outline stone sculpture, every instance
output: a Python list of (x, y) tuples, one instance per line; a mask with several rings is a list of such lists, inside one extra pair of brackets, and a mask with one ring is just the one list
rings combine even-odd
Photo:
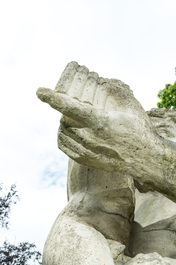
[[(75, 62), (71, 62), (65, 69), (54, 91), (46, 88), (38, 88), (37, 95), (41, 100), (48, 103), (63, 114), (58, 134), (58, 147), (70, 157), (68, 175), (68, 197), (69, 203), (56, 220), (46, 242), (43, 257), (43, 265), (72, 265), (92, 265), (136, 264), (175, 264), (176, 253), (175, 240), (176, 223), (175, 219), (176, 209), (176, 173), (175, 169), (176, 155), (176, 131), (176, 113), (172, 111), (154, 109), (146, 114), (139, 102), (135, 99), (132, 92), (128, 86), (119, 80), (99, 77), (97, 73), (91, 72), (84, 66), (80, 66)], [(149, 206), (154, 200), (161, 206), (161, 200), (165, 208), (159, 215), (158, 219), (152, 215), (152, 210), (148, 212), (144, 222), (144, 212), (142, 205)], [(134, 179), (137, 188), (135, 197)], [(172, 209), (168, 215), (168, 211), (167, 205)], [(162, 245), (162, 236), (166, 239)], [(135, 201), (136, 196), (136, 208), (134, 217)], [(151, 254), (155, 252), (160, 254)]]

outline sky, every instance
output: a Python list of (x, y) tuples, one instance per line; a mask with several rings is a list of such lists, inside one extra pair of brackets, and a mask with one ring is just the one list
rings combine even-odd
[(12, 207), (11, 218), (11, 225), (9, 231), (2, 233), (1, 241), (7, 238), (13, 243), (24, 241), (34, 242), (42, 253), (43, 246), (50, 229), (57, 216), (67, 203), (66, 185), (67, 179), (67, 167), (68, 157), (57, 148), (57, 132), (61, 115), (46, 104), (42, 103), (36, 96), (37, 87), (47, 87), (53, 89), (66, 65), (71, 61), (76, 61), (81, 65), (87, 66), (90, 71), (98, 72), (100, 76), (119, 79), (128, 84), (133, 91), (135, 96), (147, 111), (156, 106), (158, 101), (157, 94), (168, 83), (174, 84), (176, 78), (175, 74), (176, 58), (176, 23), (175, 16), (176, 4), (175, 0), (43, 0), (9, 0), (0, 2), (0, 86), (1, 92), (0, 115), (0, 182), (7, 186), (15, 183), (19, 192), (20, 202)]

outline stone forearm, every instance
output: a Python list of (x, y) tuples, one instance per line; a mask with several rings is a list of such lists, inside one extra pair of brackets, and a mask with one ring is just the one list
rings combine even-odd
[(146, 149), (139, 152), (138, 156), (135, 156), (135, 160), (130, 166), (126, 165), (123, 169), (129, 172), (132, 177), (147, 185), (153, 189), (161, 193), (176, 203), (176, 149), (175, 144), (164, 139), (162, 139), (157, 141), (155, 145), (151, 146)]

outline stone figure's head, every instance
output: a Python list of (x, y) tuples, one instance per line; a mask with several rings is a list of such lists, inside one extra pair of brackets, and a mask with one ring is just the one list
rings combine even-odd
[(153, 125), (155, 128), (157, 133), (164, 138), (171, 141), (176, 142), (176, 112), (175, 110), (163, 109), (158, 109), (154, 108), (147, 112), (147, 113), (149, 116)]

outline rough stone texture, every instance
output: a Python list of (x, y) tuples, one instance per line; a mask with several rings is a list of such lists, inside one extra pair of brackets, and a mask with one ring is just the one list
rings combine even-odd
[(122, 175), (117, 172), (107, 172), (92, 168), (86, 167), (71, 160), (69, 161), (68, 180), (68, 193), (69, 201), (76, 215), (80, 217), (84, 221), (95, 228), (100, 232), (108, 239), (116, 240), (120, 242), (128, 247), (129, 236), (134, 215), (135, 198), (134, 195), (134, 184), (132, 178), (126, 175)]
[(144, 255), (142, 254), (138, 254), (137, 256), (126, 263), (124, 264), (129, 265), (136, 265), (140, 264), (145, 265), (173, 265), (171, 264), (175, 265), (176, 264), (174, 260), (169, 259), (165, 258), (162, 258), (159, 254), (155, 253), (151, 253), (147, 254)]
[(175, 110), (163, 109), (158, 109), (154, 108), (147, 112), (147, 113), (149, 116), (151, 121), (155, 128), (157, 133), (164, 138), (171, 141), (176, 142), (176, 112)]
[(131, 176), (161, 193), (165, 196), (176, 202), (176, 146), (172, 141), (168, 141), (158, 135), (154, 129), (148, 116), (140, 104), (134, 97), (132, 92), (127, 85), (118, 80), (99, 77), (97, 73), (91, 72), (84, 66), (79, 66), (76, 62), (72, 62), (67, 65), (57, 85), (55, 90), (44, 88), (39, 88), (37, 92), (38, 97), (43, 101), (49, 103), (52, 107), (61, 112), (63, 116), (58, 136), (58, 147), (77, 163), (107, 171), (117, 171)]
[[(53, 226), (46, 242), (43, 257), (43, 265), (88, 264), (107, 265), (112, 264), (116, 265), (125, 264), (175, 264), (176, 252), (176, 209), (175, 205), (176, 199), (176, 143), (176, 115), (174, 111), (153, 109), (146, 114), (140, 104), (134, 97), (128, 86), (119, 80), (99, 77), (97, 73), (91, 72), (84, 66), (80, 66), (75, 62), (71, 62), (65, 69), (54, 91), (46, 88), (38, 88), (37, 95), (41, 100), (48, 103), (63, 114), (58, 134), (58, 147), (76, 162), (70, 161), (68, 176), (68, 205), (59, 216)], [(132, 225), (134, 210), (134, 187), (132, 178), (135, 179), (136, 186), (140, 192), (136, 191), (136, 202), (135, 221)], [(124, 252), (136, 257), (132, 258), (125, 256)], [(171, 258), (163, 258), (159, 255), (170, 257)], [(149, 254), (141, 254), (134, 256), (140, 252)]]
[(176, 258), (176, 243), (175, 245), (176, 239), (176, 216), (173, 216), (173, 217), (166, 219), (160, 221), (145, 227), (141, 227), (138, 223), (134, 222), (132, 231), (132, 243), (129, 245), (131, 246), (130, 253), (133, 257), (134, 256), (139, 253), (149, 253), (153, 251), (158, 252), (161, 256), (165, 257)]
[(121, 258), (122, 263), (124, 260), (124, 255), (125, 245), (122, 244), (116, 241), (112, 240), (110, 240), (108, 239), (107, 241), (109, 245), (110, 250), (113, 258), (114, 262), (116, 261), (120, 261), (120, 256)]
[[(136, 201), (135, 218), (135, 222), (133, 225), (132, 239), (130, 253), (133, 257), (134, 256), (139, 253), (148, 253), (153, 251), (158, 252), (161, 256), (165, 256), (173, 258), (176, 258), (176, 204), (167, 198), (155, 191), (150, 191), (146, 193), (141, 193), (136, 190)], [(148, 114), (158, 134), (168, 140), (173, 140), (171, 141), (176, 142), (176, 112), (172, 110), (160, 109), (152, 109)]]
[(137, 189), (136, 192), (136, 200), (135, 217), (135, 221), (138, 222), (141, 226), (145, 227), (152, 224), (162, 220), (173, 216), (176, 215), (176, 204), (167, 198), (155, 191), (155, 192), (140, 193)]
[[(108, 241), (113, 253), (114, 258), (122, 259), (123, 255), (119, 255), (124, 251), (126, 245), (125, 253), (129, 254), (128, 249), (129, 239), (134, 213), (135, 198), (134, 197), (134, 186), (132, 178), (127, 176), (122, 176), (116, 172), (107, 172), (87, 167), (70, 160), (69, 162), (68, 175), (68, 195), (69, 201), (68, 205), (63, 212), (57, 219), (52, 228), (49, 236), (47, 239), (44, 250), (43, 261), (43, 265), (54, 264), (71, 264), (66, 262), (72, 250), (69, 247), (67, 255), (66, 243), (68, 245), (72, 239), (71, 247), (77, 249), (77, 233), (74, 231), (80, 223), (80, 230), (83, 225), (87, 234), (89, 232), (89, 239), (94, 246), (101, 246), (100, 238), (99, 234), (94, 236), (92, 231), (99, 231)], [(88, 255), (93, 255), (95, 259), (95, 254), (90, 250), (89, 250), (91, 254), (85, 252), (84, 247), (78, 251), (84, 251), (84, 258)], [(84, 237), (83, 237), (81, 242), (86, 249), (88, 248), (86, 243)], [(83, 264), (88, 261), (84, 261), (81, 256), (78, 264)], [(59, 231), (64, 230), (64, 234), (62, 236), (63, 242), (59, 239), (61, 236)], [(74, 254), (73, 261), (77, 259), (79, 252)], [(99, 258), (99, 254), (98, 253), (97, 262), (103, 260)], [(59, 249), (56, 254), (56, 246), (56, 244)], [(64, 253), (65, 258), (59, 256)], [(68, 230), (68, 226), (71, 227), (71, 232)], [(107, 251), (104, 249), (104, 256)], [(59, 263), (55, 263), (57, 259)], [(94, 263), (98, 265), (102, 263)]]
[(47, 265), (94, 265), (105, 265), (114, 265), (113, 259), (110, 250), (108, 243), (104, 236), (95, 229), (85, 223), (78, 221), (71, 209), (70, 204), (66, 208), (59, 216), (56, 220), (46, 242), (43, 255), (43, 259), (42, 264)]

